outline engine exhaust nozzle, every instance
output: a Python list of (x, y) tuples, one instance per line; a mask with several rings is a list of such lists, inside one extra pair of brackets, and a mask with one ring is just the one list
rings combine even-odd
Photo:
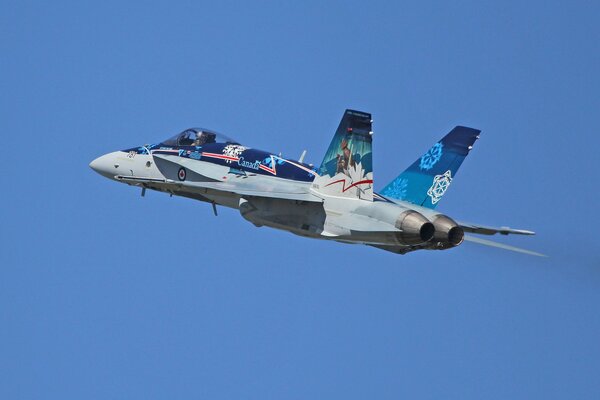
[(429, 241), (434, 237), (435, 231), (434, 225), (430, 222), (421, 214), (413, 210), (408, 210), (403, 212), (402, 212), (396, 221), (395, 225), (401, 232), (397, 233), (396, 236), (397, 240), (402, 244), (407, 245), (414, 245), (424, 243)]
[(441, 214), (433, 218), (433, 224), (435, 227), (435, 233), (433, 238), (433, 242), (437, 242), (439, 248), (448, 248), (460, 245), (464, 239), (464, 231), (453, 219)]

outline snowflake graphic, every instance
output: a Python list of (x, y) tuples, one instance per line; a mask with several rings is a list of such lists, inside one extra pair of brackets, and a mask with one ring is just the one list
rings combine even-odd
[[(225, 146), (223, 150), (223, 154), (227, 156), (232, 157), (238, 158), (241, 153), (247, 149), (246, 147), (240, 145), (230, 144), (226, 146)], [(228, 160), (226, 161), (229, 163), (232, 161)]]
[(405, 199), (407, 195), (408, 185), (408, 178), (399, 178), (395, 180), (382, 191), (382, 195), (401, 200)]
[(432, 204), (435, 204), (440, 201), (442, 197), (445, 193), (450, 185), (452, 181), (451, 171), (449, 170), (444, 173), (445, 174), (435, 176), (433, 182), (432, 186), (428, 189), (427, 195), (430, 196)]
[(419, 168), (422, 170), (428, 170), (432, 169), (435, 164), (440, 160), (443, 154), (443, 144), (438, 142), (439, 143), (434, 144), (431, 149), (430, 149), (421, 157), (420, 162)]

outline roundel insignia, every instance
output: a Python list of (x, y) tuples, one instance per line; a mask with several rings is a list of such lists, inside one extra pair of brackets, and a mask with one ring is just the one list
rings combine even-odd
[(181, 181), (185, 181), (186, 177), (186, 171), (183, 167), (179, 169), (178, 174), (178, 179)]

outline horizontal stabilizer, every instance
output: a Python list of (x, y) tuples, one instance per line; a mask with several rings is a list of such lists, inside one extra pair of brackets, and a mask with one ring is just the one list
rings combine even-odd
[(508, 227), (493, 227), (478, 225), (470, 223), (462, 222), (457, 222), (465, 232), (487, 235), (501, 234), (504, 235), (512, 234), (525, 235), (535, 235), (535, 232), (528, 230), (517, 229), (513, 229)]

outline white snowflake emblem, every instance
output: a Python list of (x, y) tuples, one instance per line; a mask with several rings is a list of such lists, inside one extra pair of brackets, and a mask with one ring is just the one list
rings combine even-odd
[[(239, 156), (242, 152), (246, 150), (247, 148), (243, 146), (234, 144), (230, 144), (226, 146), (225, 146), (223, 150), (223, 154), (230, 157), (239, 158)], [(228, 163), (231, 163), (231, 160), (227, 160)]]
[(451, 171), (447, 170), (444, 174), (435, 176), (433, 182), (432, 186), (428, 189), (427, 195), (431, 197), (432, 204), (436, 204), (442, 197), (445, 193), (449, 186), (452, 180)]

